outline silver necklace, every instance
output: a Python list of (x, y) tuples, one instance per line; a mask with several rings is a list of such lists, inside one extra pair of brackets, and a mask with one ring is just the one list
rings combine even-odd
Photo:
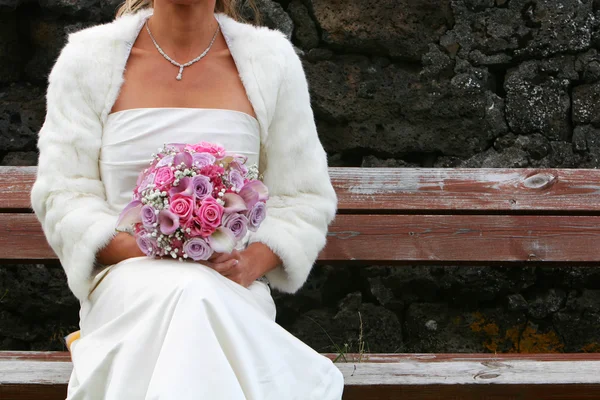
[(179, 82), (182, 78), (182, 74), (184, 67), (188, 67), (201, 59), (208, 53), (214, 43), (220, 28), (220, 24), (217, 24), (217, 28), (215, 32), (209, 45), (205, 51), (197, 57), (187, 63), (181, 64), (171, 58), (163, 51), (154, 38), (149, 28), (148, 20), (145, 21), (146, 28), (150, 37), (160, 54), (174, 65), (179, 67), (179, 72), (176, 78)]

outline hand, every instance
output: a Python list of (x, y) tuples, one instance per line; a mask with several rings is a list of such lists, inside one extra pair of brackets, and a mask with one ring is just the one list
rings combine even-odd
[(246, 249), (241, 251), (235, 250), (230, 253), (215, 253), (210, 257), (208, 261), (202, 261), (201, 263), (214, 269), (226, 277), (243, 286), (247, 287), (251, 284), (258, 278), (281, 264), (280, 258), (267, 246), (262, 243), (259, 242), (250, 244)]
[(260, 276), (255, 274), (248, 262), (246, 255), (242, 251), (234, 250), (230, 253), (215, 253), (206, 261), (201, 261), (202, 264), (214, 269), (231, 280), (247, 288), (254, 280)]

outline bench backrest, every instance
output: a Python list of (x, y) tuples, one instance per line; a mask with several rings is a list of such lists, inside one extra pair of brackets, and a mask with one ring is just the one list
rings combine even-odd
[[(328, 243), (318, 260), (324, 263), (342, 262), (400, 264), (449, 263), (501, 263), (512, 262), (587, 263), (600, 262), (600, 170), (581, 169), (474, 169), (401, 168), (330, 168), (330, 174), (339, 197), (339, 212), (330, 229)], [(0, 261), (54, 262), (57, 258), (47, 244), (38, 223), (30, 209), (29, 192), (35, 177), (36, 167), (0, 167)]]

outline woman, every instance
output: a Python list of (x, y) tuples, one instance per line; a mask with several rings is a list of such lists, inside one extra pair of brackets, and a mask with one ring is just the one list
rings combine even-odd
[[(301, 287), (325, 241), (327, 227), (335, 215), (337, 200), (328, 175), (326, 155), (317, 136), (305, 75), (299, 59), (287, 37), (276, 31), (236, 21), (233, 2), (224, 0), (127, 0), (116, 20), (71, 34), (49, 76), (46, 119), (40, 132), (38, 175), (31, 194), (32, 206), (50, 243), (66, 271), (69, 286), (81, 303), (80, 319), (81, 337), (70, 346), (74, 367), (68, 387), (68, 399), (228, 399), (275, 399), (341, 399), (344, 378), (330, 360), (323, 357), (275, 323), (275, 309), (269, 286), (291, 294)], [(208, 262), (198, 263), (144, 257), (130, 234), (115, 231), (117, 216), (130, 199), (138, 174), (158, 148), (167, 142), (194, 143), (201, 141), (218, 142), (230, 151), (247, 155), (249, 164), (257, 163), (270, 193), (266, 218), (258, 230), (247, 235), (244, 245), (230, 254), (216, 254)]]

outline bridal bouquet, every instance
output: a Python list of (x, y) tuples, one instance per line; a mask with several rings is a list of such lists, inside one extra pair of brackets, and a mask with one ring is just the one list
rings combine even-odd
[(176, 259), (206, 260), (215, 252), (231, 252), (249, 231), (256, 231), (266, 215), (267, 188), (258, 178), (258, 169), (256, 165), (246, 166), (247, 157), (240, 155), (227, 155), (224, 148), (212, 143), (202, 142), (197, 144), (167, 144), (154, 155), (149, 168), (140, 173), (133, 194), (133, 199), (123, 210), (117, 223), (117, 230), (128, 229), (135, 235), (138, 246), (146, 255), (156, 257), (169, 256)]

